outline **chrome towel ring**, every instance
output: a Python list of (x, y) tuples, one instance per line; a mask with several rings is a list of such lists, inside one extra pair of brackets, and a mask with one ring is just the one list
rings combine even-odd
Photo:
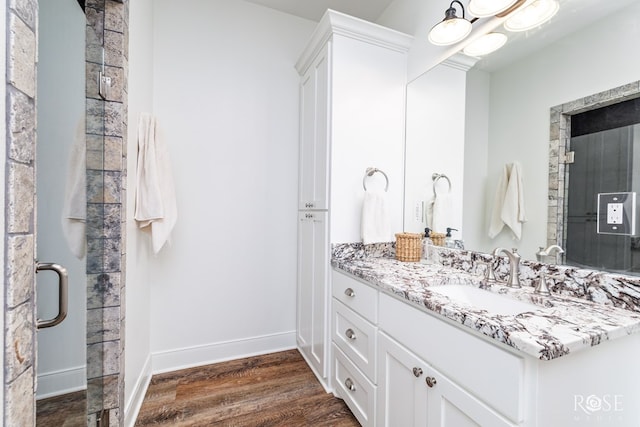
[(444, 174), (434, 173), (432, 174), (433, 186), (433, 191), (435, 196), (436, 194), (436, 186), (437, 182), (441, 179), (445, 179), (447, 181), (448, 185), (448, 192), (451, 192), (452, 185), (450, 179)]
[(366, 182), (367, 177), (369, 177), (373, 175), (377, 172), (382, 174), (386, 180), (385, 191), (386, 193), (388, 190), (389, 185), (389, 181), (388, 177), (385, 172), (377, 168), (369, 167), (368, 167), (363, 178), (363, 187), (365, 191), (367, 191)]

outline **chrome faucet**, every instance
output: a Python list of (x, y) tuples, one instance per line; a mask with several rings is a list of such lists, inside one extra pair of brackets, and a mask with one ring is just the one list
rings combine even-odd
[(493, 251), (493, 255), (497, 256), (503, 253), (508, 256), (510, 269), (509, 273), (509, 277), (507, 282), (507, 286), (515, 288), (520, 288), (521, 286), (519, 278), (519, 265), (521, 257), (518, 253), (516, 248), (512, 249), (512, 251), (509, 251), (503, 248), (499, 247)]
[(543, 247), (539, 247), (539, 251), (535, 254), (538, 262), (544, 262), (546, 258), (555, 254), (555, 263), (558, 264), (558, 255), (563, 254), (564, 251), (559, 245), (556, 244), (548, 246), (545, 250)]

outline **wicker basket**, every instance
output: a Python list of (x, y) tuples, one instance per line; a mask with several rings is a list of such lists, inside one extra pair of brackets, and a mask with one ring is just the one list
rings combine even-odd
[(420, 261), (422, 252), (422, 240), (424, 236), (423, 234), (413, 233), (396, 233), (396, 259), (400, 261), (409, 262), (416, 262)]
[(435, 246), (444, 246), (444, 243), (446, 235), (445, 233), (441, 233), (431, 232), (430, 234), (430, 238)]

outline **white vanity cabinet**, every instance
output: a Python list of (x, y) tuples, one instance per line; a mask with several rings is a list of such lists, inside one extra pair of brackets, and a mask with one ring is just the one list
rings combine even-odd
[(324, 211), (301, 211), (298, 216), (298, 283), (305, 286), (297, 286), (297, 315), (296, 336), (298, 347), (317, 375), (326, 376), (328, 358), (327, 339), (327, 311), (329, 262), (327, 249), (328, 235), (327, 219), (328, 213)]
[[(526, 373), (525, 359), (463, 331), (386, 294), (379, 294), (379, 350), (378, 417), (382, 421), (377, 425), (389, 427), (397, 425), (394, 420), (408, 415), (395, 413), (397, 401), (409, 400), (412, 404), (412, 416), (417, 421), (405, 425), (420, 426), (450, 426), (454, 427), (470, 425), (503, 426), (519, 425), (525, 419)], [(414, 375), (414, 367), (419, 371), (419, 376)], [(404, 397), (399, 396), (404, 389)]]
[(378, 291), (367, 285), (340, 273), (334, 271), (332, 275), (332, 318), (333, 364), (333, 384), (337, 394), (345, 400), (362, 426), (371, 427), (375, 426), (376, 384), (376, 353), (378, 336), (377, 331), (377, 311)]
[(524, 406), (526, 365), (523, 359), (442, 321), (341, 272), (333, 270), (331, 274), (333, 290), (332, 331), (333, 351), (332, 362), (335, 393), (344, 400), (362, 425), (383, 427), (440, 426), (460, 427), (477, 425), (503, 427), (520, 425), (524, 419), (526, 410)]
[(329, 136), (330, 124), (328, 120), (329, 114), (329, 97), (327, 96), (330, 83), (330, 71), (329, 73), (331, 44), (328, 42), (318, 53), (302, 76), (300, 84), (300, 132), (299, 209), (304, 210), (312, 209), (317, 210), (324, 210), (328, 208), (328, 188)]
[[(390, 205), (402, 206), (403, 154), (403, 139), (407, 54), (412, 38), (392, 30), (329, 10), (321, 20), (296, 65), (300, 78), (300, 132), (298, 273), (297, 294), (297, 344), (302, 354), (326, 389), (331, 390), (329, 356), (331, 349), (330, 335), (331, 301), (329, 271), (330, 242), (360, 241), (360, 224), (363, 194), (363, 179), (367, 167), (378, 167), (390, 177), (388, 200)], [(401, 212), (392, 218), (392, 229), (402, 229)], [(384, 185), (377, 176), (372, 178), (369, 185)], [(341, 321), (354, 321), (348, 314)]]
[(384, 333), (380, 331), (378, 352), (379, 372), (377, 411), (378, 426), (390, 427), (397, 426), (420, 426), (461, 427), (484, 426), (506, 427), (516, 425), (506, 420), (462, 387), (434, 368)]

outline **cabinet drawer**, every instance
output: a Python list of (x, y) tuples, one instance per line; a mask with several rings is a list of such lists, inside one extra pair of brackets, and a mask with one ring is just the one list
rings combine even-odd
[(523, 358), (516, 355), (488, 342), (471, 331), (467, 332), (460, 327), (454, 326), (395, 298), (382, 294), (380, 298), (380, 317), (379, 328), (384, 331), (421, 358), (490, 406), (514, 422), (519, 423), (524, 420), (525, 384), (525, 364)]
[(334, 300), (333, 309), (333, 329), (332, 338), (335, 343), (351, 360), (371, 381), (376, 382), (376, 356), (377, 328), (373, 325), (338, 301)]
[(334, 384), (338, 395), (342, 398), (363, 427), (374, 427), (375, 403), (376, 388), (351, 362), (338, 347), (334, 345)]
[(335, 298), (356, 312), (366, 319), (375, 324), (377, 323), (378, 292), (377, 290), (342, 273), (332, 270), (332, 293)]

